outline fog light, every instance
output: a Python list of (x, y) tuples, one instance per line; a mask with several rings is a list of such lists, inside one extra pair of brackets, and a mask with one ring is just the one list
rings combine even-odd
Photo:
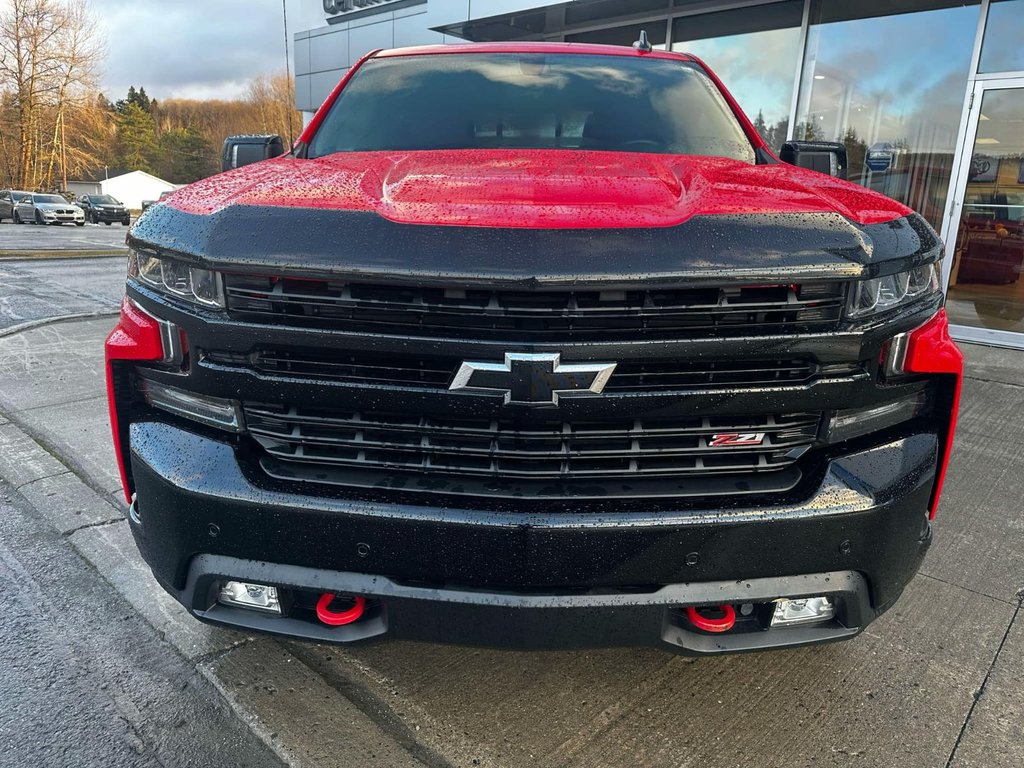
[(166, 411), (210, 426), (237, 432), (244, 432), (244, 423), (239, 402), (232, 400), (212, 397), (179, 389), (148, 380), (142, 380), (141, 384), (146, 402), (152, 406)]
[(276, 587), (265, 585), (233, 581), (223, 583), (217, 600), (222, 604), (258, 610), (281, 614), (281, 608)]
[(835, 614), (834, 604), (827, 596), (794, 599), (779, 599), (775, 601), (775, 607), (770, 626), (774, 628), (821, 622), (832, 618)]
[(832, 443), (838, 443), (887, 428), (926, 414), (928, 404), (925, 392), (918, 392), (908, 397), (882, 404), (859, 409), (841, 410), (834, 413), (829, 425), (828, 440)]

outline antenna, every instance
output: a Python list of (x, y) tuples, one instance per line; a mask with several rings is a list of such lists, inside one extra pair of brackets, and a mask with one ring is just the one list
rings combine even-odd
[(651, 52), (653, 48), (649, 40), (646, 30), (642, 29), (639, 34), (639, 39), (632, 44), (633, 48), (637, 49), (638, 51), (646, 53)]
[(286, 112), (288, 132), (289, 148), (294, 147), (293, 125), (295, 102), (290, 71), (290, 59), (288, 29), (287, 12), (287, 0), (282, 0), (282, 7), (284, 23), (284, 31), (285, 53), (286, 73), (287, 89), (289, 101)]

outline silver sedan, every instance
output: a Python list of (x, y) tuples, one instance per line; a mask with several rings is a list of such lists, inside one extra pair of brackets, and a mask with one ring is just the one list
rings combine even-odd
[(69, 222), (79, 226), (85, 226), (85, 215), (82, 209), (57, 194), (30, 193), (25, 195), (18, 200), (14, 208), (13, 219), (15, 224), (29, 223), (44, 224), (57, 224)]

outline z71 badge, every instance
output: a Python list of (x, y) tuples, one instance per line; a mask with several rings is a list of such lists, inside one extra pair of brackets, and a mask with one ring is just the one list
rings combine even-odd
[(725, 433), (721, 434), (713, 434), (708, 447), (750, 446), (762, 445), (765, 437), (765, 433)]

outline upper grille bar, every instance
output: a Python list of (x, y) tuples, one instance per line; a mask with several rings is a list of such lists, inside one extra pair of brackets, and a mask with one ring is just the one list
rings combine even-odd
[[(461, 363), (461, 359), (409, 353), (383, 354), (342, 350), (297, 348), (293, 349), (258, 349), (249, 354), (212, 351), (205, 352), (205, 359), (216, 364), (249, 369), (268, 374), (304, 378), (314, 378), (366, 386), (398, 386), (425, 389), (447, 389)], [(608, 393), (655, 393), (705, 388), (797, 385), (811, 381), (819, 367), (808, 359), (763, 360), (692, 360), (620, 361), (604, 390)]]
[(236, 319), (263, 323), (351, 329), (378, 333), (420, 336), (444, 335), (446, 331), (470, 332), (481, 338), (514, 338), (521, 340), (551, 338), (602, 338), (653, 335), (689, 337), (724, 335), (825, 331), (835, 328), (841, 316), (845, 293), (841, 283), (635, 290), (570, 290), (534, 291), (409, 287), (225, 273), (227, 308)]

